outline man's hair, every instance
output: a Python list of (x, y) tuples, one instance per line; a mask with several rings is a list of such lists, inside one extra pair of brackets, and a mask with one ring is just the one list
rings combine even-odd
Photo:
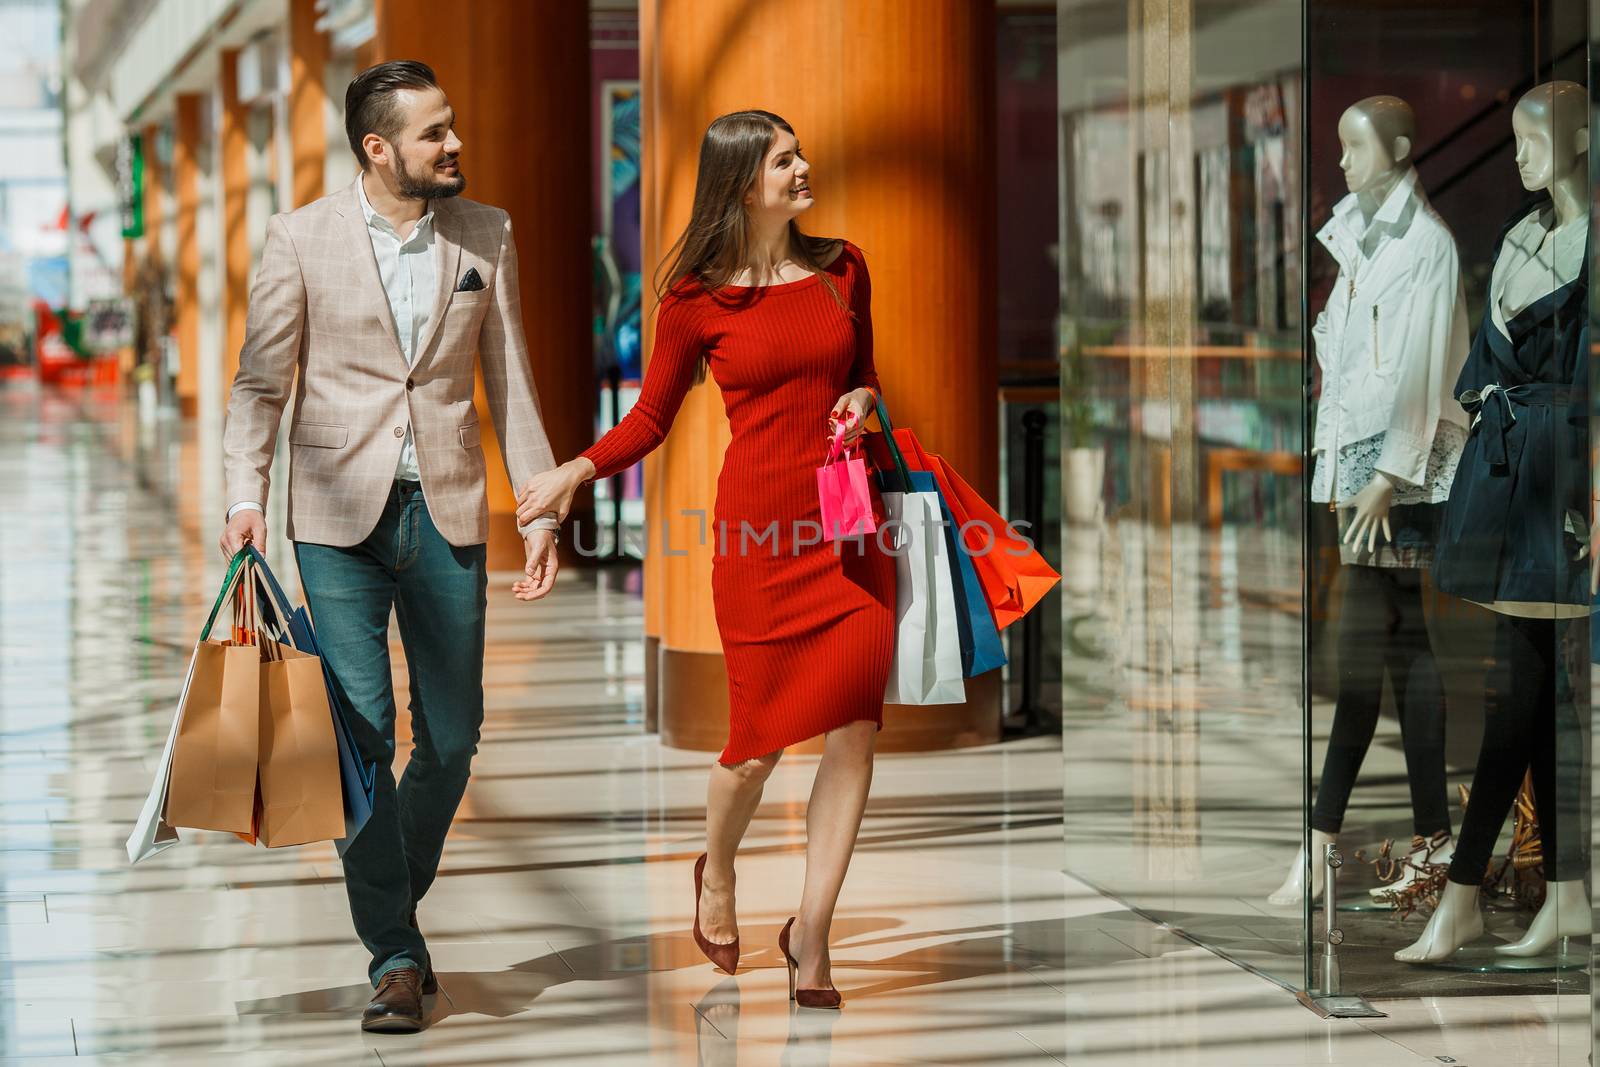
[(345, 98), (345, 126), (350, 146), (364, 172), (370, 161), (362, 145), (363, 137), (372, 132), (391, 144), (396, 144), (404, 126), (405, 117), (397, 99), (398, 90), (439, 89), (434, 71), (421, 61), (399, 60), (379, 64), (362, 71), (349, 83)]

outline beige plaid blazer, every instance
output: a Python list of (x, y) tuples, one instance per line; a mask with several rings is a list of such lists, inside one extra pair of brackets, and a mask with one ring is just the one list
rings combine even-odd
[[(457, 197), (433, 201), (438, 280), (429, 324), (418, 342), (416, 364), (408, 366), (381, 282), (357, 188), (353, 185), (292, 212), (272, 216), (250, 298), (245, 339), (227, 407), (223, 457), (228, 505), (253, 500), (265, 506), (277, 433), (291, 387), (297, 397), (290, 432), (288, 535), (292, 540), (336, 546), (357, 545), (374, 529), (390, 494), (407, 424), (411, 426), (427, 509), (440, 534), (457, 547), (485, 542), (489, 533), (485, 466), (474, 399), (474, 356), (481, 363), (490, 409), (514, 487), (556, 465), (538, 407), (521, 320), (516, 249), (506, 211)], [(462, 277), (475, 267), (485, 286), (476, 292), (455, 292)]]

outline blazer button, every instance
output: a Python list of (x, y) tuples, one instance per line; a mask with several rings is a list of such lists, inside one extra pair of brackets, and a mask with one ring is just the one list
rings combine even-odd
[(408, 378), (406, 382), (406, 389), (410, 391), (414, 390), (415, 386), (414, 379)]
[(404, 427), (400, 427), (396, 426), (394, 430), (394, 435), (398, 438), (403, 438), (405, 434)]

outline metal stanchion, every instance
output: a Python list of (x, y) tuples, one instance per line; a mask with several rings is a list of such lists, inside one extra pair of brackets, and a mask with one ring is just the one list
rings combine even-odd
[[(1021, 620), (1021, 653), (1018, 667), (1022, 683), (1020, 704), (1007, 716), (1006, 732), (1014, 734), (1034, 734), (1042, 728), (1043, 710), (1039, 698), (1042, 663), (1042, 612), (1033, 611)], [(1021, 517), (1028, 523), (1029, 535), (1037, 539), (1044, 520), (1044, 455), (1046, 416), (1041, 409), (1031, 409), (1022, 414), (1024, 466)]]
[[(591, 558), (595, 564), (636, 564), (639, 560), (626, 552), (624, 539), (623, 498), (625, 487), (625, 472), (618, 472), (607, 480), (611, 515), (612, 543), (608, 551), (598, 552)], [(621, 375), (620, 365), (612, 361), (606, 368), (607, 389), (611, 416), (611, 426), (615, 426), (621, 419), (621, 402), (620, 397)], [(596, 511), (595, 520), (599, 526), (601, 519)]]
[(1297, 994), (1301, 1002), (1324, 1018), (1365, 1018), (1386, 1017), (1385, 1013), (1376, 1010), (1363, 998), (1357, 995), (1341, 995), (1341, 972), (1337, 948), (1344, 942), (1344, 932), (1337, 927), (1338, 873), (1344, 861), (1336, 844), (1329, 843), (1324, 854), (1325, 876), (1323, 900), (1324, 922), (1324, 941), (1321, 962), (1322, 968), (1320, 993), (1314, 996), (1307, 992)]
[[(616, 426), (622, 419), (620, 392), (622, 379), (620, 363), (613, 343), (621, 309), (622, 278), (607, 236), (601, 235), (592, 238), (602, 309), (600, 315), (599, 355), (604, 362), (606, 383), (610, 402), (610, 426)], [(637, 564), (639, 560), (627, 552), (625, 547), (623, 514), (625, 483), (625, 472), (617, 472), (608, 482), (611, 511), (612, 544), (609, 551), (595, 554), (593, 561), (598, 564)], [(599, 542), (598, 527), (601, 521), (596, 511), (596, 549)], [(580, 540), (575, 530), (574, 539)]]
[[(617, 472), (609, 481), (613, 537), (611, 550), (601, 560), (609, 563), (622, 562), (633, 563), (637, 561), (625, 551), (624, 536), (623, 503), (625, 488), (625, 472)], [(614, 362), (608, 367), (607, 375), (611, 409), (611, 426), (616, 426), (622, 419), (620, 392), (621, 382), (621, 367)]]
[(1341, 854), (1335, 844), (1329, 844), (1326, 849), (1325, 862), (1324, 923), (1324, 947), (1322, 957), (1322, 979), (1321, 992), (1324, 997), (1337, 996), (1340, 992), (1340, 971), (1337, 948), (1344, 940), (1343, 931), (1337, 928), (1337, 892), (1338, 872), (1343, 862)]

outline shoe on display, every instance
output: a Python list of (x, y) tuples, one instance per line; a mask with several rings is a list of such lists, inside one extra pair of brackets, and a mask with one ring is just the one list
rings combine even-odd
[(1547, 883), (1545, 902), (1535, 916), (1524, 937), (1519, 942), (1495, 947), (1497, 954), (1513, 957), (1533, 957), (1549, 951), (1560, 939), (1568, 937), (1586, 937), (1593, 932), (1591, 905), (1581, 879)]
[(1439, 903), (1418, 940), (1411, 945), (1394, 953), (1394, 958), (1399, 962), (1416, 964), (1440, 962), (1455, 953), (1458, 949), (1482, 936), (1484, 929), (1483, 917), (1478, 905), (1478, 886), (1465, 886), (1447, 882), (1441, 891)]
[[(1302, 903), (1306, 895), (1306, 851), (1303, 845), (1296, 853), (1294, 861), (1282, 885), (1268, 897), (1268, 903), (1277, 906), (1293, 906)], [(1336, 842), (1337, 836), (1319, 831), (1311, 831), (1311, 839), (1316, 861), (1310, 865), (1311, 891), (1312, 898), (1319, 898), (1322, 894), (1325, 868), (1322, 859), (1326, 846)]]

